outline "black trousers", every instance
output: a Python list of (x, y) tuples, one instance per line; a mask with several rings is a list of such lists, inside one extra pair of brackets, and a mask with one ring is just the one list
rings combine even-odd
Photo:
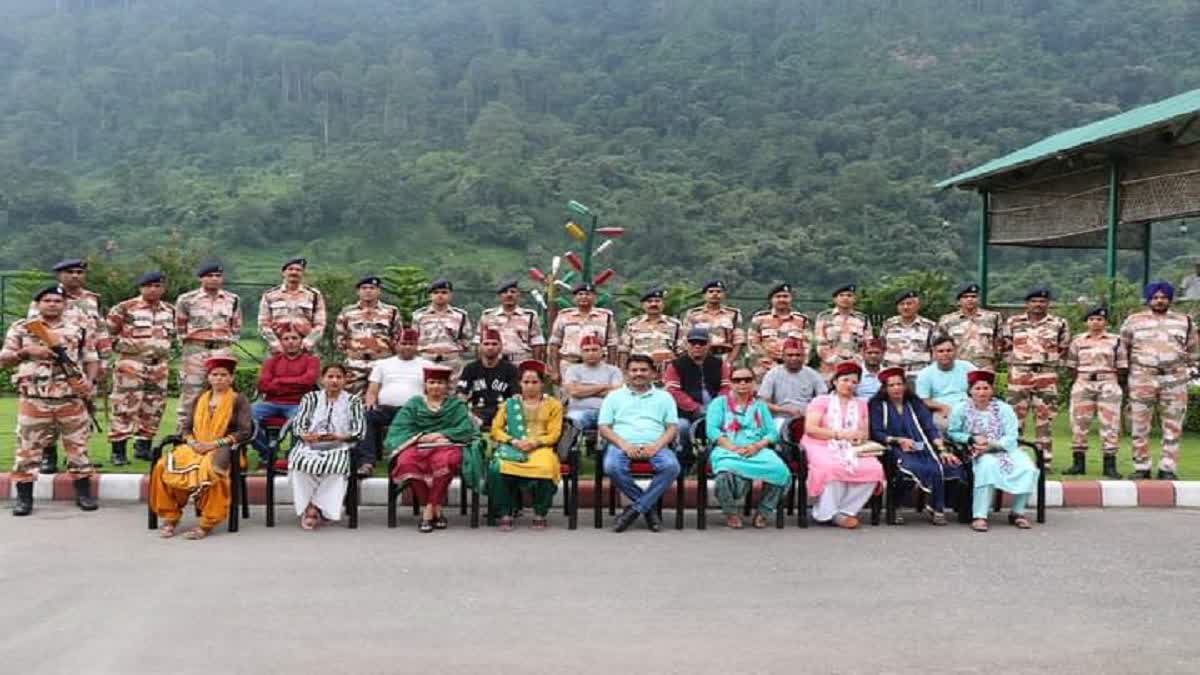
[(399, 409), (398, 407), (377, 405), (374, 409), (367, 410), (365, 416), (366, 427), (363, 439), (359, 441), (355, 449), (355, 458), (358, 465), (375, 463), (382, 458), (383, 442), (386, 437), (390, 425)]

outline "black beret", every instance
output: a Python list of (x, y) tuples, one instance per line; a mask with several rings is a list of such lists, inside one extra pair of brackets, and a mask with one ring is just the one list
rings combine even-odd
[(438, 278), (431, 282), (428, 287), (428, 292), (432, 292), (438, 290), (444, 290), (453, 291), (453, 286), (451, 282), (443, 278)]
[(60, 286), (56, 284), (54, 285), (48, 286), (39, 290), (34, 293), (32, 299), (36, 301), (40, 300), (44, 295), (54, 294), (65, 297), (65, 290)]
[(968, 294), (973, 294), (978, 295), (981, 291), (980, 287), (977, 283), (971, 282), (962, 285), (957, 289), (956, 299)]
[(52, 272), (59, 272), (74, 269), (87, 269), (87, 264), (85, 260), (74, 258), (70, 259), (61, 260), (52, 267)]
[(573, 287), (572, 292), (573, 294), (577, 294), (583, 292), (595, 293), (595, 285), (589, 282), (580, 282)]
[(1090, 318), (1093, 316), (1098, 316), (1107, 320), (1108, 316), (1108, 312), (1105, 306), (1102, 305), (1091, 308), (1085, 315), (1084, 319)]
[(1025, 295), (1024, 299), (1028, 301), (1032, 299), (1051, 299), (1051, 294), (1050, 290), (1044, 287), (1040, 287), (1032, 289)]
[(302, 257), (294, 257), (284, 262), (281, 268), (283, 270), (290, 266), (294, 265), (298, 265), (306, 270), (308, 262), (306, 258)]
[(792, 289), (790, 284), (786, 283), (781, 283), (775, 286), (769, 291), (768, 295), (768, 299), (772, 298), (775, 294), (782, 293), (791, 293)]
[(164, 282), (164, 275), (159, 271), (150, 271), (142, 274), (137, 280), (136, 285), (139, 287), (149, 284), (160, 283)]
[(895, 304), (899, 304), (905, 300), (913, 298), (919, 298), (919, 293), (915, 290), (910, 289), (901, 292), (896, 296), (895, 300)]
[(223, 267), (219, 262), (211, 261), (202, 264), (197, 268), (196, 277), (202, 277), (210, 274), (219, 273), (223, 273)]
[(497, 285), (495, 292), (496, 294), (500, 294), (512, 289), (518, 289), (518, 282), (515, 278), (510, 280), (506, 280)]
[(643, 302), (650, 299), (660, 299), (664, 298), (665, 293), (663, 289), (659, 287), (653, 287), (642, 293), (640, 300)]
[(726, 290), (726, 284), (721, 280), (717, 279), (713, 279), (706, 282), (702, 287), (702, 291), (705, 292), (712, 288), (716, 288), (722, 290)]
[(363, 277), (356, 283), (355, 287), (359, 288), (365, 285), (373, 285), (377, 287), (382, 287), (382, 281), (379, 276), (368, 275)]
[(843, 292), (857, 293), (857, 288), (856, 284), (852, 283), (848, 283), (840, 286), (835, 287), (832, 292), (831, 296), (836, 296)]

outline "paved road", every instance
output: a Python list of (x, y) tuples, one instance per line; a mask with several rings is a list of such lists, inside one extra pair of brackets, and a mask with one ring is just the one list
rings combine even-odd
[(41, 505), (33, 518), (15, 519), (0, 513), (0, 652), (4, 673), (379, 673), (458, 672), (922, 673), (926, 672), (1197, 673), (1200, 665), (1200, 510), (1053, 510), (1048, 525), (1024, 533), (999, 525), (983, 536), (958, 526), (938, 530), (923, 523), (846, 532), (822, 528), (733, 532), (720, 527), (652, 535), (642, 529), (619, 535), (587, 529), (505, 533), (469, 530), (456, 520), (449, 531), (421, 536), (410, 526), (388, 532), (381, 510), (367, 510), (358, 532), (337, 528), (306, 534), (290, 523), (267, 531), (259, 513), (236, 535), (219, 532), (204, 542), (161, 541), (145, 529), (143, 511), (130, 504), (86, 515), (65, 504)]

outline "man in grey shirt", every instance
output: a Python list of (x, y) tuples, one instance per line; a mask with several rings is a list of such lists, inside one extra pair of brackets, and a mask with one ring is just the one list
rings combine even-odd
[(790, 337), (783, 345), (783, 363), (775, 366), (768, 371), (760, 385), (757, 394), (766, 404), (773, 415), (777, 429), (781, 429), (788, 420), (805, 415), (808, 404), (817, 396), (827, 393), (827, 385), (817, 371), (805, 365), (806, 354), (800, 341)]
[(598, 336), (589, 335), (584, 337), (581, 343), (582, 362), (570, 366), (564, 374), (562, 389), (567, 401), (566, 416), (581, 430), (595, 430), (602, 401), (608, 393), (621, 387), (623, 383), (623, 376), (620, 369), (604, 362), (604, 346)]

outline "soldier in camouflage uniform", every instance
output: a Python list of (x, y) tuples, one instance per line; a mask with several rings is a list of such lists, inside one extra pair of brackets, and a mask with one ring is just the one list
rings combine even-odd
[(0, 367), (16, 367), (12, 380), (19, 393), (15, 461), (10, 478), (16, 485), (17, 499), (13, 506), (13, 515), (24, 516), (32, 512), (33, 487), (44, 450), (61, 439), (67, 458), (68, 469), (72, 476), (78, 506), (85, 511), (96, 510), (97, 504), (91, 495), (90, 477), (95, 471), (86, 452), (91, 421), (87, 407), (99, 369), (94, 336), (81, 323), (64, 319), (66, 293), (61, 287), (53, 286), (36, 292), (34, 298), (41, 321), (61, 339), (62, 354), (73, 361), (81, 372), (71, 373), (55, 360), (55, 352), (29, 330), (30, 319), (18, 321), (9, 328), (0, 355)]
[[(233, 358), (232, 347), (240, 337), (242, 325), (242, 315), (239, 296), (223, 289), (223, 267), (217, 262), (206, 262), (197, 269), (200, 288), (180, 295), (176, 301), (176, 332), (181, 344), (181, 362), (179, 378), (179, 399), (177, 407), (176, 428), (182, 428), (184, 418), (205, 386), (207, 374), (206, 363), (211, 358)], [(149, 453), (139, 454), (142, 449), (135, 447), (135, 455), (140, 459), (150, 459)]]
[(324, 295), (317, 289), (303, 284), (307, 263), (306, 258), (298, 257), (285, 262), (282, 268), (283, 284), (264, 293), (261, 298), (258, 317), (258, 326), (261, 338), (266, 342), (271, 354), (280, 353), (282, 348), (273, 326), (286, 323), (308, 331), (304, 339), (304, 348), (311, 353), (315, 353), (324, 333), (326, 325), (326, 309)]
[(598, 336), (607, 349), (607, 361), (611, 366), (616, 362), (619, 339), (614, 316), (610, 310), (595, 307), (596, 292), (593, 284), (584, 282), (576, 285), (572, 291), (576, 307), (561, 310), (557, 315), (553, 324), (549, 341), (549, 372), (555, 382), (560, 382), (568, 367), (582, 361), (582, 339), (587, 335)]
[(1047, 463), (1047, 472), (1051, 471), (1053, 425), (1058, 406), (1057, 369), (1069, 346), (1070, 332), (1066, 319), (1048, 314), (1050, 292), (1045, 287), (1031, 290), (1026, 296), (1026, 312), (1007, 318), (1002, 335), (1009, 362), (1008, 399), (1018, 419), (1018, 434), (1023, 436), (1027, 414), (1032, 406), (1035, 419), (1035, 441)]
[(498, 306), (486, 309), (482, 312), (472, 343), (478, 346), (480, 342), (480, 336), (488, 329), (496, 330), (501, 334), (503, 353), (514, 365), (530, 359), (542, 361), (545, 357), (545, 338), (542, 330), (541, 319), (536, 311), (519, 306), (520, 291), (516, 280), (510, 280), (500, 284), (495, 291), (500, 302)]
[(176, 339), (176, 311), (172, 305), (161, 300), (165, 290), (163, 275), (159, 272), (148, 272), (138, 280), (140, 296), (119, 303), (109, 311), (107, 321), (110, 335), (114, 337), (113, 349), (117, 356), (114, 368), (110, 426), (108, 437), (112, 447), (112, 461), (114, 465), (127, 465), (126, 446), (129, 438), (134, 437), (135, 452), (138, 457), (150, 457), (152, 440), (157, 435), (166, 400), (171, 349)]
[(845, 284), (834, 289), (832, 294), (834, 307), (819, 313), (815, 321), (814, 339), (819, 360), (819, 371), (826, 380), (832, 378), (835, 366), (840, 362), (851, 360), (861, 363), (861, 356), (866, 340), (873, 338), (873, 328), (868, 317), (855, 309), (857, 287), (853, 284)]
[(736, 308), (724, 306), (723, 302), (726, 296), (726, 286), (722, 280), (709, 280), (702, 288), (706, 304), (687, 311), (682, 319), (682, 328), (685, 335), (695, 328), (700, 328), (708, 331), (710, 336), (710, 353), (731, 364), (736, 363), (746, 343), (745, 331), (741, 328), (742, 322), (742, 312)]
[(885, 368), (900, 367), (905, 369), (910, 386), (914, 385), (917, 374), (932, 362), (931, 343), (937, 331), (937, 327), (935, 323), (919, 314), (921, 301), (918, 293), (912, 289), (901, 293), (897, 296), (895, 302), (899, 314), (886, 319), (881, 327), (879, 337), (884, 346), (883, 364)]
[(1122, 401), (1123, 396), (1118, 372), (1128, 369), (1127, 353), (1118, 335), (1106, 331), (1108, 315), (1107, 309), (1101, 306), (1091, 309), (1085, 316), (1087, 331), (1076, 336), (1070, 341), (1064, 365), (1073, 372), (1074, 380), (1070, 394), (1070, 415), (1072, 430), (1073, 464), (1063, 472), (1068, 475), (1086, 475), (1087, 436), (1094, 417), (1099, 419), (1103, 452), (1103, 475), (1118, 481), (1121, 477), (1116, 468)]
[[(96, 345), (99, 371), (95, 382), (98, 390), (103, 391), (103, 384), (106, 380), (106, 368), (111, 349), (111, 341), (108, 335), (106, 322), (100, 306), (100, 296), (84, 287), (88, 262), (78, 258), (62, 260), (51, 267), (59, 286), (64, 290), (65, 296), (64, 320), (77, 323), (86, 328), (94, 338)], [(57, 472), (57, 454), (55, 446), (51, 445), (44, 450), (40, 473), (52, 474)], [(29, 319), (38, 318), (37, 302), (31, 302), (27, 314)]]
[(1123, 324), (1120, 331), (1123, 348), (1128, 349), (1130, 413), (1135, 479), (1150, 479), (1151, 461), (1149, 450), (1149, 437), (1154, 412), (1157, 407), (1162, 427), (1162, 455), (1158, 465), (1157, 479), (1174, 480), (1187, 405), (1187, 387), (1191, 369), (1200, 359), (1200, 343), (1191, 316), (1170, 310), (1175, 291), (1169, 283), (1160, 281), (1147, 285), (1144, 294), (1149, 309), (1130, 315)]
[(677, 319), (663, 314), (664, 292), (661, 288), (654, 287), (646, 291), (640, 298), (643, 314), (628, 320), (622, 332), (618, 349), (619, 367), (623, 370), (630, 354), (643, 354), (655, 361), (660, 382), (667, 365), (682, 347), (683, 334), (681, 322)]
[(418, 355), (430, 361), (452, 369), (451, 380), (456, 382), (462, 371), (472, 338), (472, 326), (466, 311), (450, 304), (453, 296), (453, 285), (445, 279), (436, 279), (429, 286), (430, 305), (413, 312), (413, 326), (418, 332)]
[(759, 381), (775, 365), (783, 363), (783, 342), (789, 338), (797, 339), (804, 354), (804, 364), (807, 365), (810, 346), (809, 330), (810, 322), (807, 316), (792, 310), (792, 291), (789, 284), (783, 283), (771, 288), (768, 297), (771, 309), (758, 311), (752, 316), (748, 333), (748, 342), (752, 368)]
[(1002, 349), (1002, 317), (996, 312), (979, 308), (980, 288), (978, 284), (968, 283), (959, 288), (957, 295), (958, 310), (944, 315), (938, 319), (938, 329), (953, 339), (958, 347), (957, 358), (971, 362), (976, 368), (995, 371), (997, 363), (997, 356)]
[(367, 387), (367, 379), (374, 361), (390, 357), (403, 328), (403, 323), (398, 307), (379, 301), (383, 281), (378, 276), (364, 276), (356, 285), (359, 302), (342, 308), (335, 321), (335, 342), (338, 350), (345, 354), (346, 380), (344, 387), (348, 393), (363, 396)]

